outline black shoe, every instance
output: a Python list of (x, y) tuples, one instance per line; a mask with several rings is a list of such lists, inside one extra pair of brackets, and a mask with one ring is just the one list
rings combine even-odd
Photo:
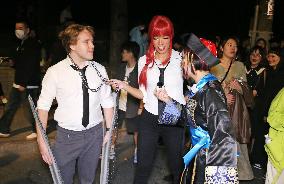
[(173, 182), (173, 175), (171, 174), (165, 176), (164, 175), (163, 180), (169, 182)]
[(164, 146), (164, 143), (162, 138), (160, 136), (158, 140), (158, 145), (160, 146)]

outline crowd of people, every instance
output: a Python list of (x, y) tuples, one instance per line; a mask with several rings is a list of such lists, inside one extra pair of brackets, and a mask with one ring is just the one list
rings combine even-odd
[[(199, 183), (218, 183), (222, 182), (237, 183), (241, 180), (251, 180), (255, 177), (252, 168), (267, 170), (266, 183), (280, 183), (284, 181), (283, 139), (283, 99), (284, 76), (283, 51), (278, 45), (269, 46), (264, 39), (260, 39), (248, 50), (240, 49), (239, 38), (231, 36), (223, 38), (215, 42), (199, 37), (192, 33), (175, 36), (173, 24), (167, 16), (155, 15), (148, 25), (139, 25), (130, 30), (129, 40), (121, 45), (121, 64), (110, 80), (106, 68), (93, 60), (94, 52), (94, 31), (93, 27), (72, 22), (60, 30), (58, 44), (61, 48), (63, 55), (49, 66), (41, 79), (40, 61), (41, 57), (40, 44), (33, 34), (27, 22), (23, 20), (17, 20), (15, 26), (15, 34), (19, 42), (12, 59), (14, 64), (15, 78), (5, 111), (0, 120), (0, 138), (11, 137), (10, 127), (14, 116), (21, 103), (25, 102), (29, 94), (37, 104), (37, 111), (44, 128), (46, 128), (50, 109), (56, 99), (57, 107), (53, 118), (57, 123), (57, 134), (54, 148), (54, 152), (64, 183), (72, 183), (76, 166), (78, 169), (80, 183), (93, 183), (101, 152), (101, 146), (111, 140), (111, 157), (115, 156), (116, 141), (119, 137), (118, 130), (125, 124), (127, 133), (133, 134), (133, 163), (137, 165), (134, 178), (134, 184), (146, 184), (151, 174), (159, 139), (162, 138), (168, 160), (172, 183), (188, 182)], [(42, 134), (36, 126), (29, 107), (25, 107), (32, 126), (32, 132), (26, 139), (37, 139), (40, 152), (44, 161), (50, 165), (54, 162), (44, 142)], [(186, 149), (186, 136), (190, 137), (191, 149)], [(111, 97), (114, 91), (118, 92), (117, 102)], [(112, 122), (116, 110), (119, 118), (116, 122)], [(0, 89), (0, 95), (2, 102), (5, 94)], [(110, 132), (112, 125), (115, 129)]]

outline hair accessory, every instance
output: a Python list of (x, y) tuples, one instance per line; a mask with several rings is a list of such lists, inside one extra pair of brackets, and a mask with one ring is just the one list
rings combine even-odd
[(219, 63), (219, 59), (215, 56), (217, 56), (217, 52), (216, 45), (212, 42), (203, 38), (200, 38), (200, 39), (195, 35), (192, 33), (191, 33), (187, 42), (187, 46), (199, 57), (201, 61), (205, 62), (209, 67), (210, 68), (218, 64)]

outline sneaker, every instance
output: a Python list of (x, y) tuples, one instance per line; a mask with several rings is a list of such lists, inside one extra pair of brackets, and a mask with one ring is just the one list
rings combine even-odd
[(259, 164), (255, 163), (254, 165), (253, 163), (253, 167), (257, 169), (261, 170), (262, 168), (261, 164)]
[(136, 164), (137, 164), (138, 160), (137, 162), (137, 148), (135, 148), (134, 152), (134, 156), (133, 163)]
[(26, 136), (27, 141), (28, 140), (32, 140), (37, 138), (37, 134), (35, 133), (31, 133), (30, 135)]
[(112, 145), (110, 151), (109, 155), (109, 159), (113, 160), (115, 157), (114, 145)]
[(1, 100), (2, 104), (4, 104), (4, 105), (8, 103), (8, 102), (7, 98), (3, 97)]
[(8, 133), (1, 133), (0, 131), (0, 138), (6, 138), (10, 136), (10, 134)]

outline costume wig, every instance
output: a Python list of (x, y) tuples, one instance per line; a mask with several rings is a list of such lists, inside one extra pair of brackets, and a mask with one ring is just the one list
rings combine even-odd
[(158, 15), (153, 17), (149, 25), (149, 29), (148, 34), (150, 41), (148, 49), (146, 53), (146, 63), (141, 72), (139, 78), (139, 85), (144, 85), (146, 89), (147, 87), (147, 69), (153, 67), (154, 63), (155, 55), (154, 56), (155, 51), (154, 44), (153, 46), (153, 41), (154, 37), (159, 36), (169, 36), (170, 38), (170, 45), (168, 53), (169, 53), (168, 57), (163, 61), (162, 62), (163, 65), (166, 65), (169, 61), (171, 56), (172, 50), (172, 42), (174, 34), (174, 30), (173, 25), (171, 21), (168, 17), (160, 15)]

